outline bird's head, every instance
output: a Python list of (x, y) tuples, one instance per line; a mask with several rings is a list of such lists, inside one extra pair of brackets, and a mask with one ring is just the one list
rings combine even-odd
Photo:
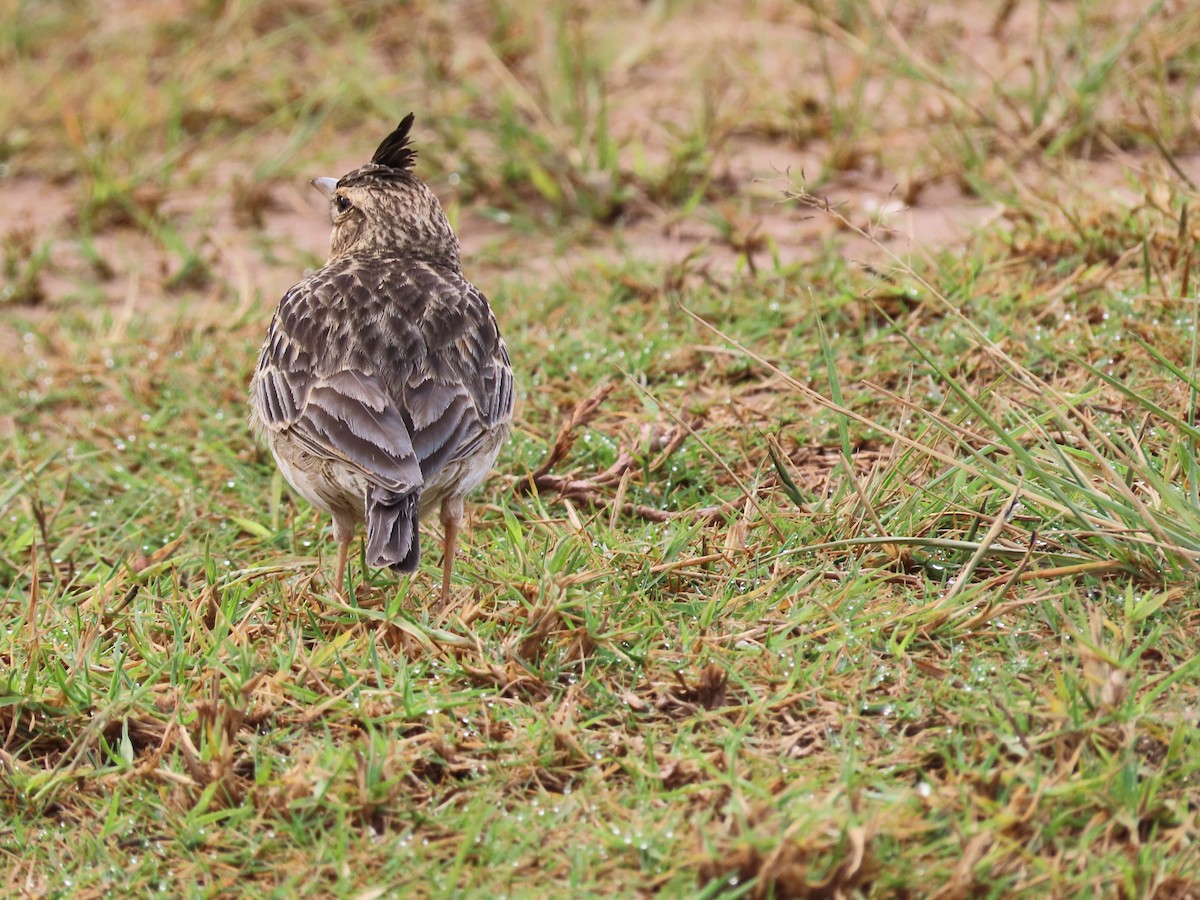
[(331, 260), (353, 254), (392, 253), (458, 268), (460, 264), (459, 244), (439, 202), (431, 191), (412, 171), (417, 152), (409, 146), (409, 132), (415, 117), (410, 113), (380, 145), (369, 163), (339, 178), (316, 178), (311, 183), (330, 200), (332, 231), (330, 245)]

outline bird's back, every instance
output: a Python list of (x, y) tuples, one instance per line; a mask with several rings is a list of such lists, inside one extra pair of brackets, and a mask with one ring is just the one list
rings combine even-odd
[(372, 377), (408, 427), (423, 474), (427, 479), (452, 460), (469, 454), (479, 442), (511, 418), (513, 402), (512, 378), (508, 355), (486, 297), (457, 271), (425, 261), (380, 255), (338, 258), (292, 288), (282, 299), (261, 352), (258, 371), (274, 368), (283, 372), (301, 402), (308, 386), (347, 370)]

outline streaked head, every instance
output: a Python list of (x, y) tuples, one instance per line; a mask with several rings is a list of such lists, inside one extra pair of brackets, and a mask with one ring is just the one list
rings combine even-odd
[(311, 183), (330, 200), (332, 232), (330, 246), (331, 259), (353, 254), (392, 254), (426, 260), (458, 268), (460, 264), (459, 244), (439, 202), (430, 190), (412, 171), (416, 155), (409, 142), (409, 132), (415, 117), (410, 113), (380, 145), (369, 163), (338, 178), (316, 178)]

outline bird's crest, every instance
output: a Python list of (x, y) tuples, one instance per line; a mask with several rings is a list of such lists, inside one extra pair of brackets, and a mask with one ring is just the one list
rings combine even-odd
[(383, 140), (373, 155), (371, 162), (375, 164), (398, 170), (411, 170), (415, 164), (416, 151), (410, 147), (409, 135), (414, 119), (413, 113), (409, 113), (389, 136)]

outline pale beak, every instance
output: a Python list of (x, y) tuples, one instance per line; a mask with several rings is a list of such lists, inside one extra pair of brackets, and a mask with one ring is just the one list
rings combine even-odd
[(329, 177), (321, 177), (313, 179), (311, 182), (312, 186), (319, 190), (327, 199), (332, 200), (333, 195), (338, 183), (337, 179)]

